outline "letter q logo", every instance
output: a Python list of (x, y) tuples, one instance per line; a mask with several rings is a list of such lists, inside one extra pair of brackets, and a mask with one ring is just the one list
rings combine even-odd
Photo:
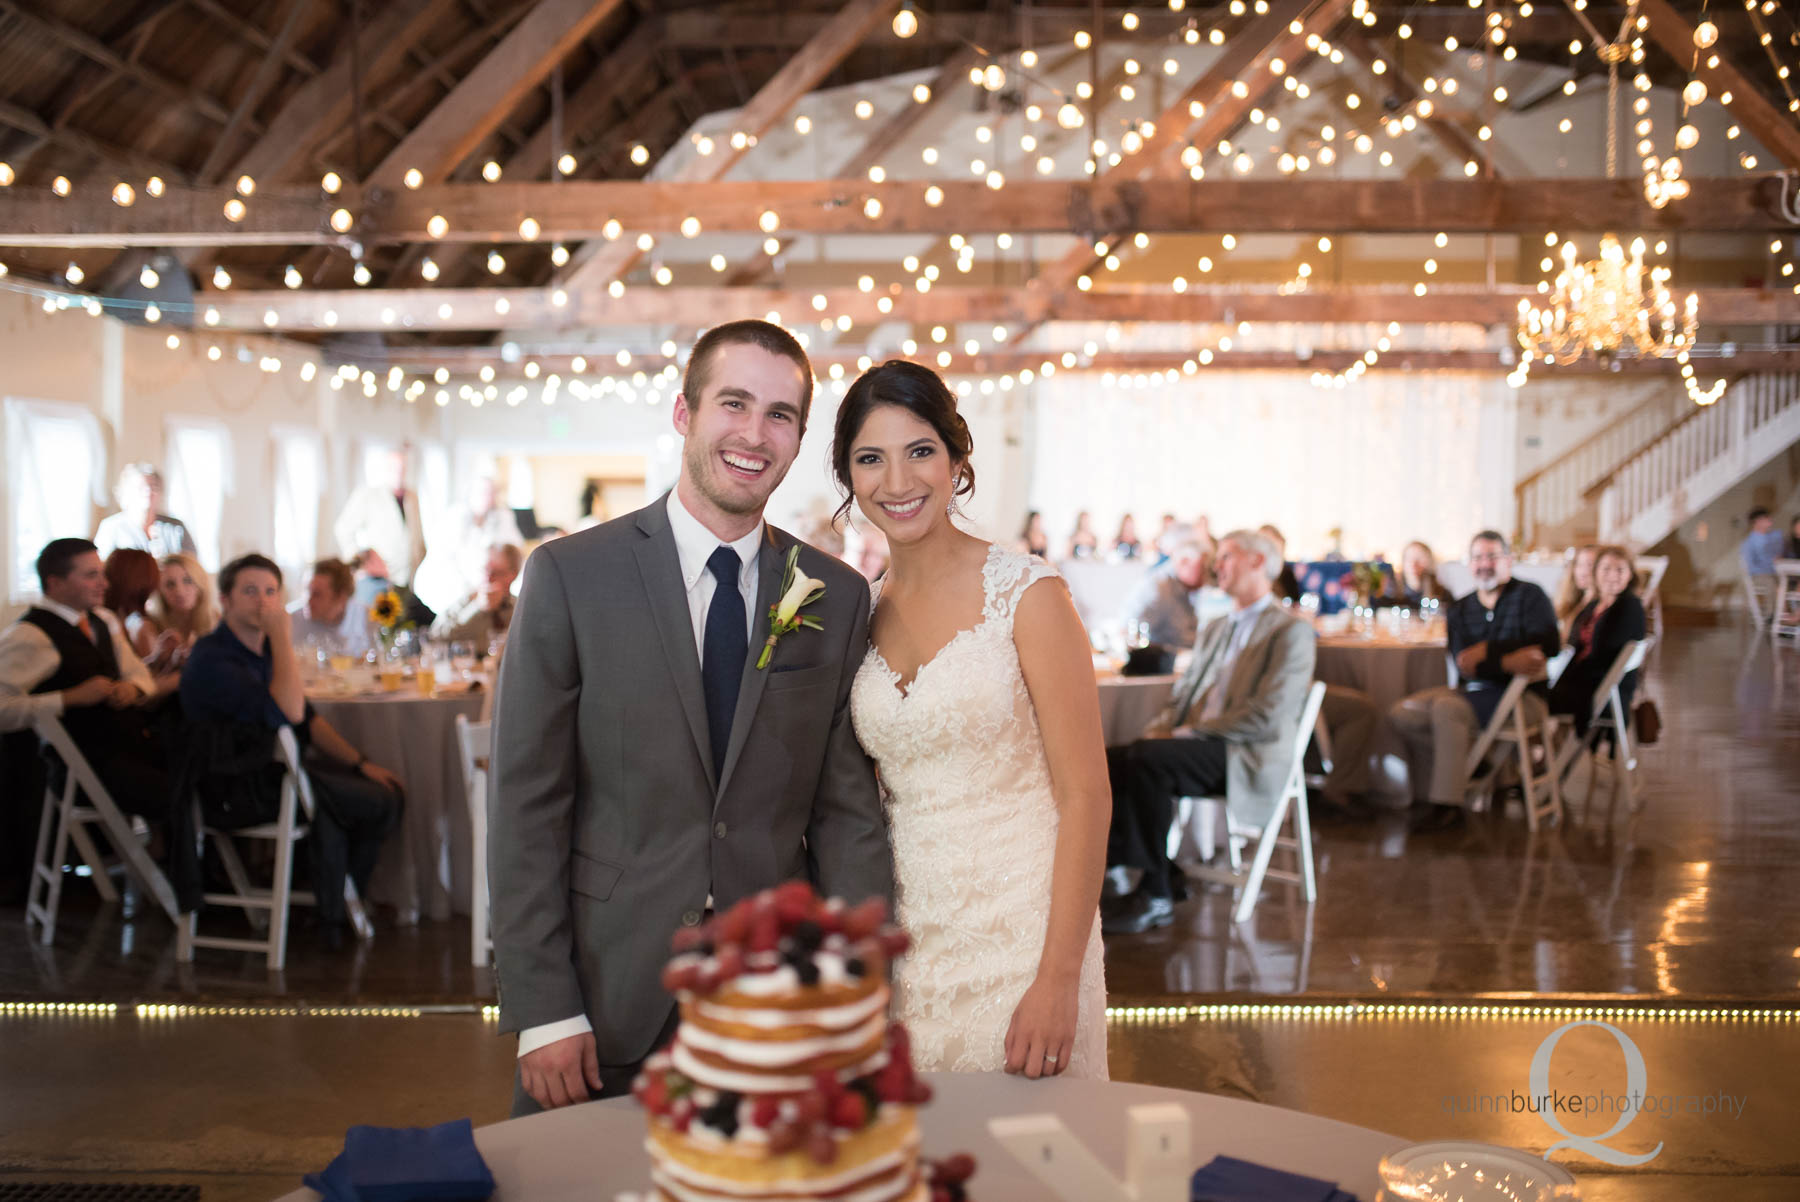
[[(1610, 1033), (1619, 1044), (1626, 1065), (1626, 1098), (1641, 1099), (1646, 1091), (1647, 1070), (1641, 1051), (1623, 1031), (1609, 1023), (1592, 1020), (1578, 1020), (1557, 1028), (1537, 1048), (1530, 1065), (1529, 1088), (1534, 1098), (1550, 1095), (1549, 1072), (1555, 1048), (1565, 1034), (1579, 1027), (1598, 1027)], [(1546, 1158), (1559, 1149), (1571, 1147), (1613, 1166), (1632, 1166), (1644, 1164), (1659, 1155), (1663, 1147), (1662, 1141), (1647, 1153), (1635, 1155), (1616, 1150), (1604, 1142), (1622, 1133), (1637, 1117), (1637, 1109), (1621, 1107), (1615, 1124), (1608, 1130), (1593, 1136), (1576, 1135), (1565, 1127), (1553, 1107), (1543, 1107), (1542, 1118), (1563, 1138), (1545, 1151)]]

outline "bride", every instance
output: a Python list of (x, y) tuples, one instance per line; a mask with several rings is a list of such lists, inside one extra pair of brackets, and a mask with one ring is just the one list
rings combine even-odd
[(847, 392), (837, 416), (832, 461), (838, 484), (890, 544), (890, 567), (876, 586), (869, 650), (851, 688), (851, 710), (857, 737), (879, 767), (894, 848), (899, 920), (913, 934), (914, 950), (897, 968), (896, 997), (920, 1069), (1106, 1077), (1105, 983), (1098, 909), (1111, 804), (1097, 694), (1086, 635), (1062, 579), (1043, 561), (978, 540), (951, 523), (956, 498), (973, 492), (972, 441), (951, 392), (931, 369), (896, 359), (864, 373)]

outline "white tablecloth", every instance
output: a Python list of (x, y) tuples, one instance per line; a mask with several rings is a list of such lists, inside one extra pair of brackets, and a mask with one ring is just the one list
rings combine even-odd
[(1111, 747), (1130, 743), (1138, 738), (1147, 724), (1168, 703), (1176, 675), (1125, 677), (1113, 675), (1098, 678), (1100, 707), (1106, 746)]
[[(938, 1160), (960, 1150), (972, 1154), (979, 1165), (970, 1193), (981, 1202), (1050, 1202), (1044, 1187), (994, 1142), (984, 1124), (996, 1116), (1055, 1113), (1115, 1175), (1124, 1176), (1125, 1108), (1132, 1105), (1177, 1103), (1192, 1117), (1191, 1159), (1195, 1168), (1222, 1154), (1338, 1183), (1341, 1188), (1368, 1202), (1376, 1197), (1379, 1159), (1410, 1141), (1369, 1129), (1246, 1101), (1144, 1085), (1054, 1079), (1034, 1082), (1001, 1074), (925, 1074), (937, 1092), (933, 1103), (919, 1110), (925, 1157)], [(497, 1181), (495, 1198), (512, 1202), (611, 1202), (617, 1192), (649, 1188), (645, 1114), (631, 1099), (614, 1099), (490, 1125), (474, 1132), (477, 1146)], [(279, 1202), (316, 1202), (319, 1194), (301, 1188)]]
[(310, 697), (315, 710), (364, 755), (399, 776), (407, 794), (402, 825), (385, 843), (371, 886), (371, 900), (396, 907), (403, 923), (414, 923), (422, 916), (441, 921), (470, 911), (471, 881), (471, 831), (455, 726), (459, 713), (476, 720), (483, 705), (483, 694), (478, 690), (451, 696), (427, 697), (409, 691), (353, 698)]
[(1449, 682), (1445, 642), (1408, 643), (1382, 640), (1363, 640), (1353, 636), (1328, 636), (1319, 638), (1316, 651), (1315, 678), (1326, 683), (1357, 689), (1369, 695), (1383, 714), (1404, 697), (1427, 688), (1442, 686)]

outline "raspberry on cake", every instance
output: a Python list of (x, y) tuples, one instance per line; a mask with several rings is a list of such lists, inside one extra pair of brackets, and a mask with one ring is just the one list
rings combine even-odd
[(805, 882), (794, 881), (745, 900), (699, 927), (678, 931), (662, 981), (679, 1001), (681, 1022), (669, 1046), (649, 1059), (633, 1091), (650, 1116), (648, 1141), (656, 1199), (678, 1202), (792, 1202), (826, 1198), (842, 1202), (961, 1202), (973, 1161), (965, 1155), (921, 1171), (914, 1107), (931, 1099), (931, 1089), (914, 1075), (905, 1029), (888, 1019), (887, 963), (909, 947), (906, 934), (886, 921), (886, 906), (879, 898), (854, 907), (819, 899)]

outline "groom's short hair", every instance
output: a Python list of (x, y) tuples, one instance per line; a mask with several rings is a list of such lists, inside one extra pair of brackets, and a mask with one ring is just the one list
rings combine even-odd
[(683, 393), (690, 407), (698, 405), (707, 382), (715, 350), (723, 346), (734, 344), (750, 344), (792, 361), (800, 370), (802, 379), (801, 424), (804, 428), (810, 409), (814, 385), (814, 374), (805, 351), (794, 336), (782, 327), (761, 319), (746, 319), (722, 324), (707, 330), (695, 344), (690, 353), (683, 382)]

